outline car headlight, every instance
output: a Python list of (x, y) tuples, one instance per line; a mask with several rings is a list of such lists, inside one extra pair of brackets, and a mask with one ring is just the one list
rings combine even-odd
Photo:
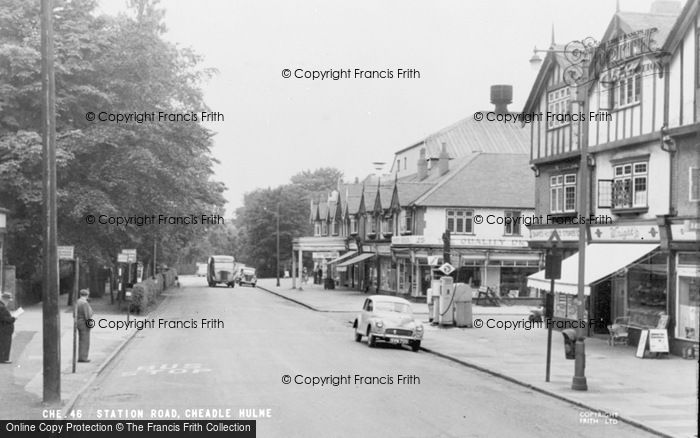
[(423, 326), (421, 325), (417, 325), (415, 329), (418, 332), (422, 332), (423, 330)]
[(375, 324), (377, 328), (382, 328), (384, 326), (383, 321), (379, 320), (375, 322)]

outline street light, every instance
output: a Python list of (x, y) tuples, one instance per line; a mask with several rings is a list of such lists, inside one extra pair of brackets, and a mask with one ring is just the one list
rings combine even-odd
[(8, 211), (0, 206), (0, 293), (2, 293), (4, 289), (4, 236), (6, 232), (6, 216)]
[[(598, 44), (591, 38), (569, 42), (563, 50), (554, 49), (554, 43), (549, 50), (539, 50), (535, 47), (530, 62), (533, 67), (538, 67), (542, 60), (537, 53), (563, 53), (570, 64), (565, 67), (563, 76), (568, 85), (575, 88), (573, 101), (579, 113), (588, 114), (588, 89), (590, 85), (590, 81), (588, 69)], [(579, 187), (578, 191), (579, 215), (588, 218), (589, 202), (588, 188), (589, 184), (588, 151), (588, 124), (587, 119), (578, 121), (580, 161)], [(585, 221), (579, 221), (578, 228), (578, 262), (577, 317), (580, 322), (584, 320), (585, 304), (585, 257), (587, 242), (587, 229)], [(572, 390), (587, 390), (587, 381), (585, 375), (585, 334), (583, 324), (578, 323), (576, 331), (575, 358), (575, 372), (572, 382)]]
[[(281, 201), (278, 200), (276, 207), (276, 268), (276, 286), (280, 288), (280, 205)], [(263, 207), (264, 211), (269, 212), (268, 207)]]
[(280, 221), (280, 203), (278, 200), (276, 211), (276, 258), (277, 256), (276, 263), (276, 285), (279, 289), (280, 285), (280, 225), (279, 227)]

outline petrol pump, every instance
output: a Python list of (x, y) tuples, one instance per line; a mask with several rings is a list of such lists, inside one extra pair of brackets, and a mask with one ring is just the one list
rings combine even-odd
[(448, 275), (446, 275), (440, 278), (439, 300), (437, 320), (439, 325), (454, 325), (454, 320), (453, 316), (454, 308), (454, 279)]

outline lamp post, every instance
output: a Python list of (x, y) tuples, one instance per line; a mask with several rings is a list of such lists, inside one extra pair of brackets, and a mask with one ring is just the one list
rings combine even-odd
[[(539, 50), (535, 48), (530, 62), (532, 66), (537, 66), (542, 61), (536, 53), (563, 53), (570, 64), (565, 67), (563, 76), (568, 85), (575, 89), (574, 97), (572, 103), (572, 112), (588, 114), (588, 93), (591, 80), (589, 69), (597, 44), (592, 38), (587, 38), (580, 41), (574, 41), (566, 45), (563, 50), (554, 49), (554, 44), (549, 50)], [(577, 305), (577, 316), (579, 323), (576, 330), (575, 357), (575, 371), (572, 381), (572, 390), (587, 390), (587, 381), (585, 375), (585, 330), (582, 322), (585, 317), (585, 258), (588, 235), (586, 221), (580, 220), (578, 226), (578, 260)], [(585, 218), (589, 217), (590, 202), (589, 195), (588, 138), (588, 118), (584, 117), (577, 122), (579, 147), (580, 154), (578, 184), (578, 214)]]
[(276, 211), (276, 285), (279, 289), (280, 285), (280, 201), (278, 201)]
[(0, 293), (4, 292), (4, 237), (6, 230), (6, 218), (7, 210), (1, 207), (0, 208)]

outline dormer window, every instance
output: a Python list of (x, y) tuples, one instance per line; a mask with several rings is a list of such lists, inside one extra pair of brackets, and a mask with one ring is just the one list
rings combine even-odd
[(358, 224), (357, 220), (354, 216), (350, 218), (350, 234), (357, 234), (358, 232)]
[(382, 223), (382, 234), (385, 236), (389, 236), (393, 235), (393, 217), (391, 216), (387, 216), (389, 217), (384, 217)]
[(334, 220), (332, 223), (332, 235), (334, 236), (338, 236), (339, 234), (339, 222)]
[(315, 221), (314, 226), (314, 236), (321, 236), (322, 229), (321, 222), (319, 221)]
[(321, 235), (323, 236), (327, 236), (328, 234), (328, 226), (327, 222), (323, 221), (321, 224)]

